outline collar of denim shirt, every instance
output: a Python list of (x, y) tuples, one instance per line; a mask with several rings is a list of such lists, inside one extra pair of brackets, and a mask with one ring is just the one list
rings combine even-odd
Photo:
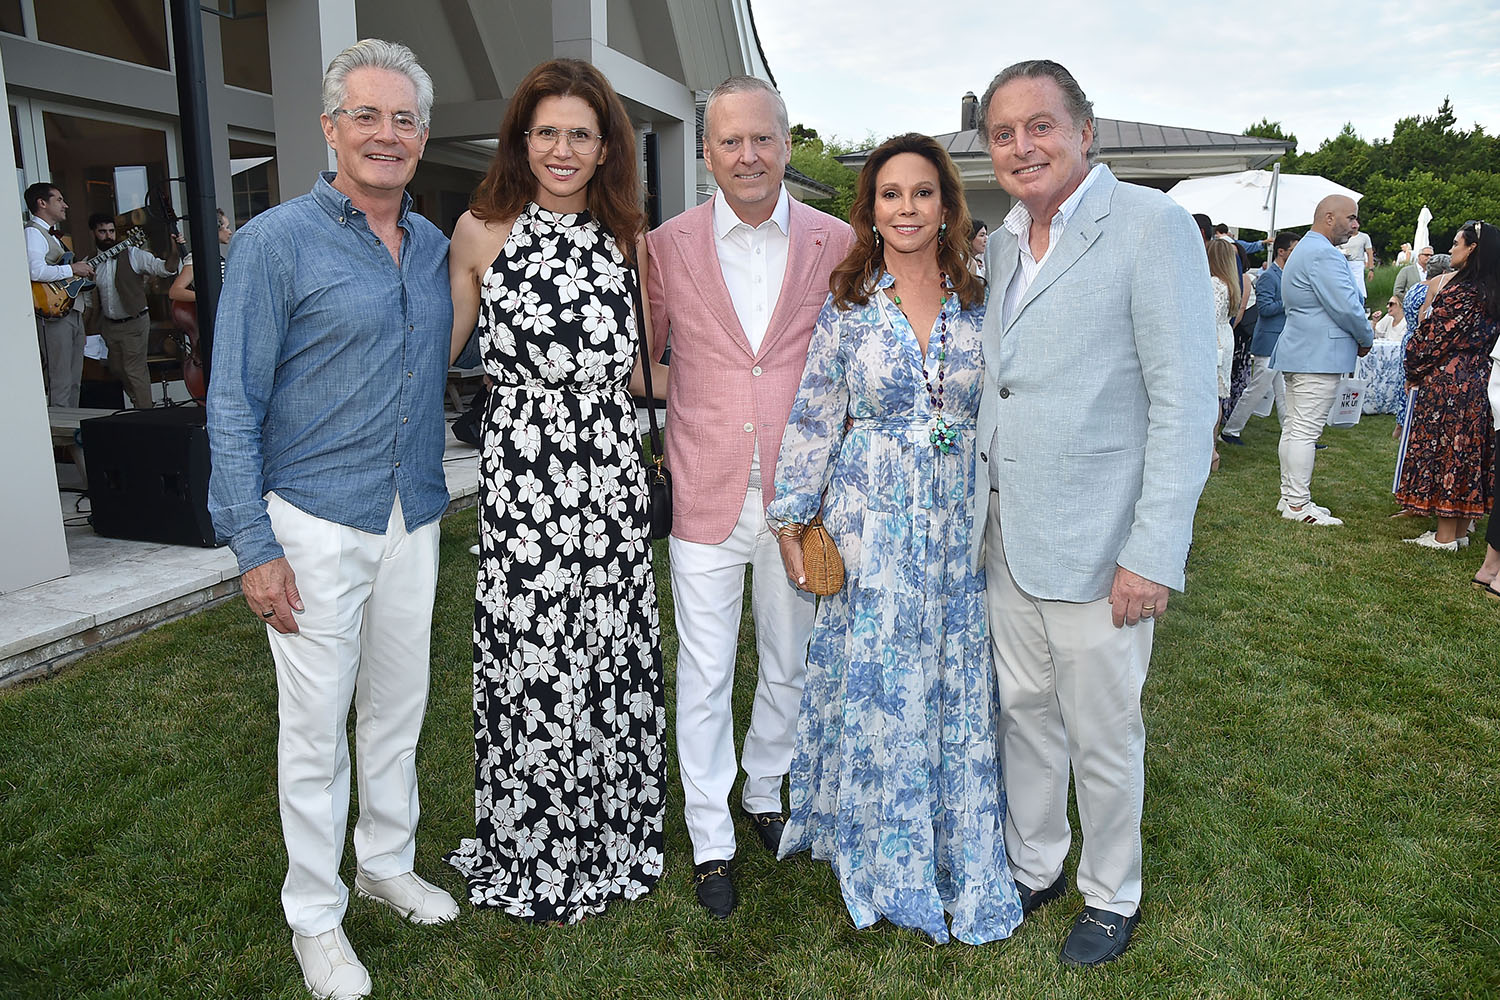
[[(336, 171), (321, 171), (311, 193), (316, 203), (332, 218), (342, 223), (349, 218), (362, 217), (366, 214), (355, 207), (349, 197), (334, 187), (332, 183), (337, 175)], [(408, 191), (403, 190), (400, 210), (397, 221), (398, 225), (405, 229), (408, 215), (414, 202)]]

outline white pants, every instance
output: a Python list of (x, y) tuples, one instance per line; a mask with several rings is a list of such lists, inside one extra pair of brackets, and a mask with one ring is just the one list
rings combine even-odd
[(1076, 881), (1086, 904), (1127, 916), (1137, 909), (1141, 896), (1145, 731), (1140, 702), (1152, 648), (1154, 621), (1115, 629), (1108, 598), (1086, 603), (1041, 600), (1022, 591), (1008, 572), (997, 497), (992, 496), (985, 531), (988, 615), (1000, 693), (999, 739), (1006, 801), (1005, 842), (1015, 879), (1033, 889), (1046, 888), (1060, 876), (1071, 844), (1067, 799), (1070, 767), (1084, 836)]
[(1285, 399), (1287, 408), (1282, 419), (1282, 430), (1278, 450), (1281, 478), (1281, 497), (1289, 506), (1300, 507), (1311, 501), (1310, 488), (1316, 452), (1315, 445), (1324, 428), (1337, 391), (1340, 375), (1334, 374), (1287, 372), (1285, 376)]
[(301, 632), (287, 636), (267, 627), (279, 691), (278, 791), (289, 868), (281, 894), (288, 924), (295, 933), (314, 937), (341, 924), (349, 894), (339, 875), (349, 807), (350, 759), (346, 731), (351, 698), (356, 708), (357, 775), (360, 810), (353, 841), (360, 870), (378, 880), (413, 870), (415, 832), (419, 815), (415, 755), (427, 698), (431, 621), (438, 558), (439, 522), (406, 533), (398, 496), (385, 535), (364, 532), (308, 515), (272, 493), (266, 496), (274, 533), (285, 552), (306, 610), (295, 618)]
[(1222, 428), (1222, 433), (1232, 436), (1240, 435), (1254, 411), (1264, 398), (1268, 390), (1274, 389), (1276, 411), (1281, 418), (1285, 420), (1286, 412), (1285, 381), (1281, 374), (1269, 366), (1269, 357), (1251, 356), (1251, 373), (1240, 398)]
[(748, 813), (782, 812), (782, 790), (791, 759), (815, 608), (814, 597), (793, 587), (785, 575), (776, 538), (766, 523), (761, 490), (750, 488), (737, 523), (727, 540), (714, 546), (669, 538), (670, 573), (678, 638), (676, 735), (686, 823), (692, 843), (695, 863), (733, 858), (737, 844), (727, 800), (736, 774), (731, 700), (747, 563), (752, 569), (752, 610), (760, 668), (741, 763), (746, 775), (741, 802)]

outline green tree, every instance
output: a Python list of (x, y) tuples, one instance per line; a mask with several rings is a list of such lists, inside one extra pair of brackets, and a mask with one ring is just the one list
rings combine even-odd
[(1289, 162), (1295, 160), (1297, 153), (1298, 140), (1294, 134), (1284, 131), (1280, 121), (1272, 121), (1264, 117), (1261, 121), (1246, 128), (1242, 134), (1246, 136), (1285, 141), (1291, 145), (1291, 149), (1283, 161), (1283, 169), (1286, 169)]
[[(853, 200), (857, 173), (837, 161), (837, 156), (876, 144), (872, 142), (860, 145), (844, 142), (832, 135), (826, 142), (810, 130), (812, 137), (794, 141), (789, 164), (808, 177), (834, 188), (836, 192), (834, 198), (811, 200), (807, 204), (847, 221), (849, 208)], [(792, 129), (794, 136), (800, 126)]]

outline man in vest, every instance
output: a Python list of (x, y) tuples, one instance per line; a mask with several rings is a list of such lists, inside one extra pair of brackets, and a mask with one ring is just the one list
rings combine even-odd
[[(85, 262), (61, 264), (66, 250), (51, 230), (67, 219), (68, 206), (57, 186), (46, 182), (29, 185), (24, 194), (27, 208), (31, 215), (25, 231), (30, 281), (51, 282), (71, 280), (74, 276), (93, 277), (93, 268)], [(37, 312), (36, 321), (44, 384), (49, 406), (78, 407), (85, 339), (81, 315), (82, 303), (76, 302), (63, 317), (50, 318)]]
[[(179, 264), (178, 242), (169, 244), (167, 261), (163, 261), (135, 246), (126, 247), (120, 254), (97, 265), (95, 301), (100, 317), (100, 332), (107, 348), (109, 372), (122, 382), (135, 409), (152, 408), (151, 385), (147, 358), (150, 322), (143, 276), (175, 277)], [(116, 225), (113, 216), (99, 213), (90, 216), (89, 225), (98, 251), (107, 251), (117, 243)]]
[(664, 224), (648, 236), (650, 298), (657, 357), (669, 341), (672, 350), (666, 438), (667, 460), (673, 474), (674, 522), (668, 548), (679, 645), (677, 664), (677, 742), (698, 900), (714, 917), (728, 917), (738, 902), (728, 869), (737, 845), (728, 799), (736, 774), (731, 697), (746, 567), (754, 566), (752, 601), (759, 675), (741, 762), (746, 773), (741, 806), (766, 849), (776, 853), (783, 829), (782, 788), (789, 768), (814, 613), (814, 598), (791, 585), (783, 570), (777, 539), (766, 521), (782, 434), (805, 366), (813, 326), (829, 292), (829, 275), (854, 241), (844, 222), (791, 200), (782, 182), (791, 151), (786, 109), (774, 86), (744, 75), (725, 80), (710, 96), (705, 109), (704, 158), (720, 189), (712, 199)]

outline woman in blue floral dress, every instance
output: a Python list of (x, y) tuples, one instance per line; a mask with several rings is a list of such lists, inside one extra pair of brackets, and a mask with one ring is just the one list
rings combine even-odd
[(833, 291), (817, 322), (802, 383), (782, 443), (770, 519), (782, 536), (783, 557), (794, 583), (802, 578), (799, 532), (820, 510), (845, 562), (846, 585), (818, 606), (791, 770), (790, 815), (779, 851), (782, 857), (804, 850), (832, 864), (853, 923), (864, 928), (883, 918), (945, 943), (951, 935), (973, 945), (1008, 937), (1022, 917), (1003, 842), (1004, 805), (996, 747), (997, 688), (989, 654), (982, 573), (969, 570), (969, 505), (975, 469), (974, 420), (981, 392), (983, 284), (967, 267), (968, 213), (956, 169), (942, 147), (926, 136), (904, 135), (889, 140), (872, 154), (860, 176), (851, 216), (858, 243), (832, 277)]

